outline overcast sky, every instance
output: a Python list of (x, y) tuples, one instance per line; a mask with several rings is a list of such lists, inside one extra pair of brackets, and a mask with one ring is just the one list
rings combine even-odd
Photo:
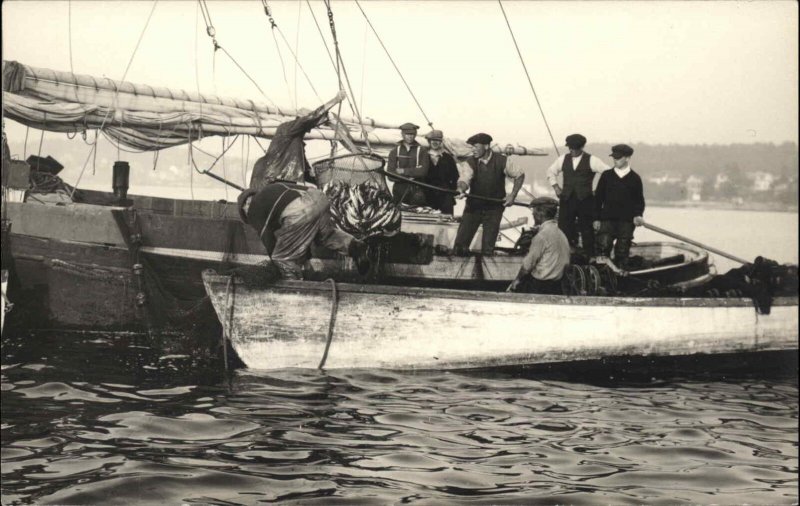
[[(798, 142), (798, 6), (794, 0), (713, 2), (605, 2), (599, 1), (503, 2), (548, 121), (560, 149), (567, 134), (581, 131), (591, 142), (672, 143)], [(429, 118), (447, 135), (464, 138), (478, 131), (487, 131), (498, 140), (553, 150), (552, 146), (497, 1), (418, 1), (398, 2), (364, 1), (360, 2)], [(121, 80), (154, 2), (113, 1), (16, 1), (2, 2), (3, 58), (41, 67), (70, 71), (70, 44), (73, 71)], [(196, 1), (159, 1), (126, 77), (128, 81), (179, 88), (268, 101), (221, 51), (214, 54)], [(244, 2), (207, 2), (218, 41), (258, 83), (271, 102), (312, 107), (319, 103), (277, 32), (287, 80), (260, 0)], [(366, 115), (390, 122), (427, 123), (353, 1), (332, 2), (339, 43), (356, 97)], [(337, 78), (305, 1), (269, 1), (274, 18), (324, 101), (337, 92)], [(330, 45), (330, 34), (323, 2), (310, 3)]]

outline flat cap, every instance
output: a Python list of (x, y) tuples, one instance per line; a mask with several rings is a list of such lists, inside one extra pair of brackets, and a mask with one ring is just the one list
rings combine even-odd
[(443, 132), (440, 130), (436, 130), (434, 129), (425, 135), (425, 138), (429, 140), (443, 140)]
[(493, 140), (491, 136), (485, 133), (479, 133), (472, 136), (467, 140), (467, 144), (471, 145), (478, 144), (482, 144), (487, 145), (491, 144), (492, 140)]
[(538, 207), (542, 206), (553, 207), (557, 207), (560, 203), (555, 199), (550, 197), (544, 196), (540, 196), (542, 197), (537, 197), (533, 199), (530, 203), (530, 207)]
[(417, 131), (420, 127), (410, 122), (408, 122), (401, 125), (400, 128), (401, 131)]
[(586, 137), (580, 134), (571, 134), (566, 137), (566, 146), (572, 149), (580, 149), (584, 147), (587, 141)]
[(241, 221), (247, 224), (248, 220), (247, 216), (243, 208), (247, 198), (252, 196), (258, 193), (255, 189), (246, 189), (237, 197), (237, 208)]
[(634, 152), (633, 148), (625, 144), (620, 144), (612, 146), (610, 156), (616, 159), (626, 157), (630, 157)]

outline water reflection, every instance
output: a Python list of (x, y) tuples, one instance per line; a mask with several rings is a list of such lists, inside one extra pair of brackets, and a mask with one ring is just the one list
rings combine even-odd
[(673, 364), (656, 372), (648, 363), (632, 364), (623, 372), (602, 363), (580, 377), (553, 368), (464, 373), (406, 373), (372, 370), (336, 371), (288, 370), (263, 373), (238, 370), (227, 376), (213, 348), (192, 352), (139, 336), (42, 334), (3, 341), (2, 400), (2, 503), (132, 504), (179, 503), (248, 504), (293, 500), (311, 504), (362, 503), (568, 503), (572, 504), (787, 503), (797, 502), (797, 398), (796, 373), (764, 377), (757, 368), (734, 375), (707, 372), (687, 374), (693, 364)]

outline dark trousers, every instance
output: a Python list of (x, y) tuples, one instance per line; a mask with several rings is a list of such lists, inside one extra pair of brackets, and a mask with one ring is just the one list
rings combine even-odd
[(529, 275), (523, 279), (517, 291), (525, 293), (560, 295), (563, 294), (561, 280), (539, 280)]
[(614, 260), (617, 265), (624, 264), (629, 255), (631, 245), (635, 226), (631, 220), (607, 220), (601, 222), (600, 230), (597, 238), (599, 253), (605, 256), (609, 256), (613, 245), (614, 251)]
[(482, 244), (481, 251), (483, 255), (492, 255), (499, 232), (504, 208), (493, 208), (489, 209), (485, 209), (465, 211), (461, 218), (454, 245), (454, 251), (458, 254), (465, 254), (469, 251), (469, 247), (479, 227), (483, 226)]
[(424, 190), (420, 187), (411, 183), (397, 181), (394, 185), (392, 190), (393, 194), (393, 201), (396, 203), (404, 203), (413, 206), (426, 206), (427, 202)]
[(594, 233), (592, 225), (594, 217), (594, 197), (591, 195), (581, 200), (573, 192), (569, 197), (565, 198), (561, 195), (558, 218), (558, 226), (567, 237), (571, 245), (577, 247), (578, 243), (578, 237), (580, 234), (582, 248), (586, 254), (590, 256), (594, 255)]

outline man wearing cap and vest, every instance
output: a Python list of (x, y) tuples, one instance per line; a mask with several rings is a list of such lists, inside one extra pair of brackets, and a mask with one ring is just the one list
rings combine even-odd
[(282, 123), (278, 126), (265, 154), (255, 162), (249, 186), (250, 189), (257, 190), (276, 180), (296, 182), (308, 181), (315, 183), (314, 177), (311, 173), (311, 168), (305, 155), (305, 143), (303, 139), (306, 134), (323, 123), (327, 118), (328, 111), (335, 105), (342, 101), (346, 96), (345, 91), (340, 91), (335, 97), (315, 110), (299, 116), (293, 120)]
[(570, 246), (566, 236), (559, 228), (555, 220), (558, 209), (558, 201), (549, 197), (537, 197), (531, 203), (535, 224), (539, 226), (538, 232), (533, 239), (529, 250), (515, 279), (509, 287), (507, 291), (517, 291), (529, 293), (554, 294), (562, 294), (561, 279), (565, 269), (570, 264)]
[[(415, 138), (419, 127), (411, 123), (406, 123), (400, 126), (402, 140), (398, 142), (396, 147), (389, 152), (387, 167), (387, 172), (415, 180), (422, 181), (427, 177), (430, 163), (426, 148), (420, 145)], [(423, 206), (427, 205), (425, 193), (422, 187), (405, 181), (395, 180), (392, 191), (395, 203), (404, 203), (414, 206)]]
[(256, 230), (272, 261), (285, 279), (302, 279), (303, 267), (309, 256), (312, 242), (343, 254), (348, 254), (355, 259), (359, 273), (365, 274), (369, 268), (365, 243), (334, 227), (331, 221), (328, 197), (320, 190), (286, 182), (278, 182), (268, 183), (259, 190), (248, 189), (241, 193), (238, 199), (238, 208), (241, 219)]
[[(443, 148), (443, 132), (439, 130), (433, 130), (424, 136), (429, 142), (428, 154), (430, 161), (430, 168), (425, 182), (433, 186), (452, 190), (456, 190), (459, 174), (455, 158)], [(430, 189), (426, 191), (427, 206), (440, 211), (444, 214), (452, 215), (455, 203), (454, 196), (450, 193)]]
[[(603, 172), (611, 168), (601, 160), (582, 150), (588, 140), (581, 134), (572, 134), (566, 137), (566, 146), (570, 149), (568, 153), (559, 157), (547, 170), (547, 178), (560, 201), (560, 209), (558, 219), (558, 225), (566, 235), (573, 246), (578, 246), (578, 235), (580, 235), (582, 249), (587, 256), (594, 256), (594, 242), (593, 223), (594, 204), (592, 188), (595, 174)], [(563, 188), (558, 183), (558, 175), (563, 175)]]
[(631, 169), (630, 160), (634, 150), (626, 144), (619, 144), (612, 147), (610, 156), (614, 159), (614, 168), (601, 174), (597, 187), (595, 198), (595, 219), (593, 226), (598, 235), (598, 254), (609, 257), (613, 244), (614, 250), (614, 263), (621, 268), (626, 268), (635, 227), (644, 224), (643, 215), (645, 204), (641, 177)]
[[(467, 158), (466, 166), (462, 165), (463, 170), (457, 183), (460, 194), (457, 198), (464, 198), (469, 188), (469, 195), (497, 199), (498, 203), (468, 198), (457, 233), (453, 251), (458, 255), (466, 255), (477, 229), (482, 225), (483, 229), (481, 253), (485, 255), (492, 255), (499, 231), (503, 213), (505, 207), (512, 205), (524, 181), (524, 173), (521, 167), (514, 166), (505, 155), (491, 152), (492, 137), (483, 132), (470, 137), (466, 142), (472, 146), (472, 156)], [(505, 177), (515, 180), (511, 194), (505, 194)]]

